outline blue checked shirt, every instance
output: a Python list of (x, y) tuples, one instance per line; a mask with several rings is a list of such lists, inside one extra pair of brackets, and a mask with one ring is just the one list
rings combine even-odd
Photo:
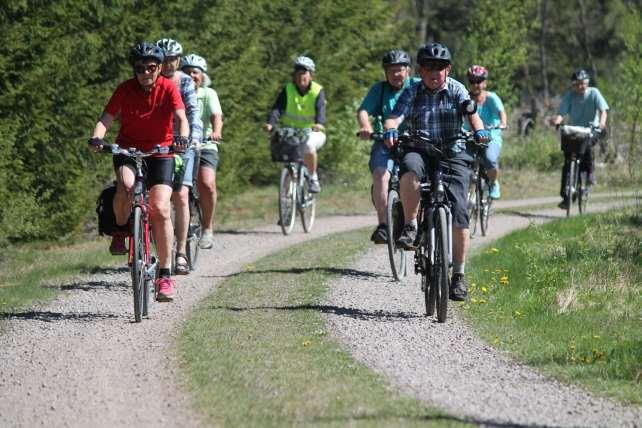
[[(400, 118), (408, 123), (413, 131), (425, 131), (431, 139), (439, 141), (459, 136), (463, 125), (463, 114), (461, 109), (462, 103), (470, 98), (469, 93), (465, 86), (456, 80), (447, 77), (446, 84), (443, 89), (434, 92), (427, 88), (422, 81), (417, 82), (412, 84), (402, 92), (389, 118)], [(456, 143), (450, 150), (453, 153), (458, 153), (466, 149), (465, 143)]]
[[(190, 126), (190, 141), (201, 142), (203, 135), (203, 125), (201, 120), (197, 102), (197, 95), (194, 83), (191, 77), (181, 71), (177, 71), (180, 77), (180, 81), (179, 88), (183, 102), (185, 106), (186, 115)], [(178, 134), (178, 130), (175, 125), (175, 133)]]

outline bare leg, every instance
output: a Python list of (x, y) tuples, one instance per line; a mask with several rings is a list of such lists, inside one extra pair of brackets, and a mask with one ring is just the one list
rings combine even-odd
[(316, 172), (317, 168), (317, 154), (315, 151), (311, 151), (304, 154), (304, 163), (310, 174), (314, 174)]
[(170, 214), (170, 200), (172, 192), (171, 186), (162, 184), (152, 186), (149, 192), (150, 213), (152, 230), (155, 239), (161, 269), (171, 269), (171, 251), (173, 236), (173, 231)]
[(378, 219), (378, 223), (381, 224), (386, 223), (388, 185), (390, 174), (388, 170), (383, 168), (376, 168), (373, 173), (373, 197)]
[(178, 253), (186, 254), (186, 244), (189, 222), (189, 215), (190, 217), (188, 201), (189, 188), (183, 185), (178, 192), (173, 192), (171, 198), (175, 208), (175, 218), (174, 231), (176, 236), (177, 252)]
[(486, 173), (490, 182), (492, 183), (496, 181), (498, 177), (499, 173), (499, 170), (497, 169), (490, 169), (486, 170)]
[(465, 262), (470, 243), (470, 236), (468, 228), (463, 228), (453, 227), (453, 261), (456, 262), (463, 263)]
[(130, 216), (133, 196), (133, 188), (135, 180), (135, 175), (131, 168), (122, 165), (117, 172), (117, 189), (114, 197), (113, 206), (116, 222), (119, 225), (125, 225), (128, 221)]
[(408, 224), (415, 220), (418, 214), (420, 199), (420, 180), (414, 172), (407, 172), (401, 177), (400, 184), (400, 195), (404, 211), (405, 223)]
[(198, 187), (203, 218), (203, 230), (211, 230), (213, 227), (213, 214), (214, 216), (217, 200), (216, 177), (216, 172), (214, 169), (204, 166), (199, 167)]

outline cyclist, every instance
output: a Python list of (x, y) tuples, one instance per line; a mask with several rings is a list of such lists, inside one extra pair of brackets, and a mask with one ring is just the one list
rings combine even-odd
[(498, 179), (499, 171), (499, 159), (502, 143), (501, 129), (506, 128), (507, 122), (507, 118), (502, 101), (497, 94), (486, 90), (488, 74), (486, 67), (478, 65), (473, 65), (467, 71), (467, 77), (469, 84), (469, 92), (472, 99), (477, 103), (477, 112), (483, 123), (487, 127), (500, 127), (490, 130), (491, 139), (486, 149), (483, 164), (490, 183), (490, 189), (489, 196), (494, 199), (499, 199), (501, 195)]
[[(176, 251), (174, 267), (176, 274), (185, 275), (189, 273), (189, 266), (186, 254), (186, 246), (190, 215), (189, 210), (189, 189), (193, 184), (193, 177), (195, 153), (193, 148), (189, 148), (181, 157), (182, 168), (180, 174), (176, 174), (172, 199), (175, 209), (175, 222), (174, 226), (176, 239)], [(178, 70), (181, 56), (183, 52), (182, 46), (176, 40), (165, 38), (157, 41), (157, 46), (164, 50), (164, 59), (161, 71), (162, 76), (172, 81), (179, 89), (190, 125), (190, 142), (195, 143), (200, 143), (202, 138), (202, 124), (198, 109), (194, 82), (189, 76)]]
[[(378, 82), (371, 87), (362, 102), (357, 113), (357, 119), (360, 127), (359, 134), (360, 139), (368, 140), (373, 133), (373, 129), (368, 116), (376, 116), (374, 125), (376, 133), (381, 133), (383, 129), (382, 118), (390, 114), (402, 91), (412, 82), (418, 82), (419, 78), (410, 78), (410, 70), (411, 60), (408, 54), (401, 50), (391, 50), (384, 55), (382, 62), (386, 80)], [(378, 140), (373, 143), (371, 150), (369, 164), (373, 182), (373, 197), (378, 219), (378, 224), (371, 236), (371, 240), (376, 244), (385, 244), (387, 240), (386, 217), (388, 184), (393, 166), (393, 162), (390, 151), (382, 141)]]
[[(179, 147), (183, 147), (188, 143), (189, 125), (179, 91), (173, 83), (159, 74), (164, 58), (163, 50), (154, 44), (142, 42), (132, 48), (129, 57), (135, 77), (120, 84), (112, 95), (94, 129), (90, 143), (96, 151), (102, 148), (104, 136), (113, 124), (114, 119), (118, 118), (121, 126), (115, 143), (124, 148), (134, 148), (144, 151), (150, 151), (157, 145), (165, 147), (173, 143)], [(157, 301), (173, 301), (174, 280), (170, 276), (171, 259), (172, 227), (170, 216), (170, 203), (175, 163), (173, 155), (158, 154), (145, 159), (145, 166), (147, 185), (149, 189), (149, 201), (152, 232), (157, 246), (160, 268), (159, 277), (156, 282)], [(130, 216), (135, 176), (133, 161), (124, 156), (114, 156), (113, 161), (117, 179), (117, 189), (114, 199), (114, 210), (116, 222), (121, 228), (125, 228)], [(173, 138), (173, 129), (174, 117), (179, 121), (179, 135)], [(121, 247), (115, 248), (113, 241), (111, 249), (126, 251), (124, 242), (120, 243)]]
[[(565, 115), (569, 116), (569, 125), (588, 127), (598, 126), (602, 130), (606, 128), (607, 112), (609, 107), (606, 101), (598, 89), (594, 87), (589, 87), (590, 74), (582, 69), (578, 69), (571, 75), (572, 90), (567, 90), (563, 96), (558, 113), (553, 119), (553, 124), (557, 127), (561, 124)], [(582, 157), (580, 163), (580, 170), (588, 172), (588, 185), (595, 185), (593, 149), (590, 145)], [(560, 193), (562, 200), (558, 206), (562, 209), (567, 209), (569, 202), (565, 195), (566, 177), (568, 170), (571, 153), (564, 151), (565, 160), (562, 172)]]
[(197, 96), (198, 108), (202, 122), (204, 126), (203, 138), (207, 140), (202, 147), (200, 158), (200, 165), (198, 175), (198, 187), (203, 218), (203, 233), (199, 244), (200, 248), (208, 249), (213, 247), (213, 217), (217, 201), (216, 172), (219, 161), (218, 146), (214, 142), (222, 140), (223, 114), (217, 93), (210, 86), (211, 82), (207, 73), (207, 64), (205, 59), (195, 54), (190, 54), (183, 58), (182, 70), (191, 76), (197, 89)]
[[(427, 133), (431, 138), (446, 139), (459, 136), (466, 115), (474, 131), (475, 140), (479, 142), (488, 141), (490, 137), (476, 111), (476, 107), (464, 85), (448, 76), (452, 66), (452, 57), (447, 47), (440, 43), (428, 43), (419, 49), (417, 55), (418, 71), (422, 81), (410, 85), (401, 94), (393, 110), (384, 123), (384, 143), (391, 148), (396, 142), (398, 135), (397, 129), (407, 116), (411, 130)], [(447, 150), (443, 165), (447, 186), (446, 193), (452, 205), (453, 244), (453, 259), (454, 263), (450, 294), (451, 300), (465, 300), (467, 296), (467, 286), (464, 275), (465, 271), (465, 260), (469, 245), (467, 195), (471, 174), (472, 159), (462, 143), (457, 143)], [(408, 250), (414, 250), (417, 231), (417, 217), (420, 201), (420, 179), (426, 175), (426, 159), (420, 150), (411, 150), (405, 153), (400, 166), (400, 193), (406, 222), (399, 239), (399, 245)]]
[(287, 84), (277, 97), (264, 128), (267, 132), (271, 132), (279, 119), (284, 126), (302, 129), (311, 129), (303, 148), (304, 156), (304, 163), (310, 173), (309, 182), (309, 192), (314, 193), (320, 193), (320, 185), (317, 173), (317, 151), (322, 147), (326, 140), (324, 132), (325, 114), (325, 93), (321, 85), (312, 80), (315, 67), (313, 60), (304, 56), (299, 56), (294, 62), (293, 82)]

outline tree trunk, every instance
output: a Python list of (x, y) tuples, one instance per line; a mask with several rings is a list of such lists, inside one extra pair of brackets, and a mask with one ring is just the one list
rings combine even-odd
[(591, 53), (590, 44), (589, 26), (586, 11), (586, 7), (585, 0), (578, 0), (578, 6), (580, 10), (579, 18), (580, 20), (582, 41), (581, 39), (580, 42), (585, 53), (586, 59), (591, 68), (593, 81), (596, 85), (597, 79), (597, 68), (594, 61)]
[(540, 64), (541, 80), (542, 78), (544, 103), (545, 108), (549, 108), (549, 85), (548, 78), (547, 55), (546, 39), (548, 28), (547, 30), (548, 22), (548, 0), (540, 0), (540, 16), (541, 26), (539, 42)]
[(429, 7), (429, 0), (417, 0), (415, 1), (417, 16), (417, 23), (416, 27), (417, 39), (420, 45), (426, 44), (427, 36), (428, 13)]

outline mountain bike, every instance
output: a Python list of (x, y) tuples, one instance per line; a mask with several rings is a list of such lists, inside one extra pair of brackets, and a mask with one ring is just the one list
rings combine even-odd
[(280, 175), (278, 200), (279, 216), (279, 224), (284, 235), (290, 234), (295, 223), (296, 211), (300, 215), (304, 232), (309, 233), (314, 225), (316, 206), (315, 194), (309, 192), (309, 173), (302, 159), (300, 147), (306, 140), (310, 130), (280, 127), (273, 130), (271, 144), (272, 160), (284, 163)]
[(421, 275), (421, 286), (424, 297), (427, 317), (436, 314), (438, 322), (442, 323), (446, 321), (450, 287), (449, 270), (452, 265), (452, 225), (451, 202), (448, 200), (443, 179), (441, 161), (445, 159), (444, 152), (447, 148), (459, 141), (463, 141), (469, 144), (474, 141), (472, 135), (462, 135), (444, 141), (433, 140), (422, 133), (415, 133), (399, 135), (399, 145), (403, 151), (415, 151), (425, 154), (428, 162), (427, 169), (431, 174), (427, 177), (423, 177), (420, 186), (420, 206), (418, 216), (418, 226), (414, 258), (415, 262), (415, 273)]
[(569, 155), (565, 156), (565, 166), (566, 174), (564, 180), (564, 197), (567, 202), (566, 211), (566, 217), (570, 217), (573, 203), (577, 200), (579, 213), (582, 214), (586, 212), (590, 190), (588, 171), (581, 171), (580, 165), (580, 161), (586, 150), (590, 150), (590, 146), (595, 142), (600, 131), (599, 128), (565, 125), (561, 125), (560, 128), (562, 150)]
[(143, 173), (143, 159), (152, 155), (172, 153), (172, 148), (158, 146), (150, 152), (143, 152), (133, 148), (127, 149), (122, 149), (116, 144), (104, 144), (101, 152), (115, 155), (122, 155), (133, 159), (136, 167), (132, 209), (129, 222), (129, 245), (128, 264), (130, 268), (133, 292), (134, 316), (136, 322), (141, 322), (142, 317), (147, 316), (149, 311), (149, 296), (154, 288), (154, 283), (157, 277), (158, 260), (152, 253), (152, 237), (150, 224), (148, 194), (145, 185), (145, 177)]
[[(468, 207), (470, 236), (473, 237), (477, 230), (477, 224), (479, 223), (482, 236), (486, 236), (491, 214), (491, 209), (493, 200), (490, 196), (490, 182), (483, 165), (483, 161), (488, 143), (478, 144), (473, 141), (471, 149), (474, 155), (474, 161), (472, 169), (471, 181), (468, 194)], [(485, 128), (490, 130), (503, 128), (497, 126), (492, 126)], [(471, 136), (466, 133), (469, 138)]]

